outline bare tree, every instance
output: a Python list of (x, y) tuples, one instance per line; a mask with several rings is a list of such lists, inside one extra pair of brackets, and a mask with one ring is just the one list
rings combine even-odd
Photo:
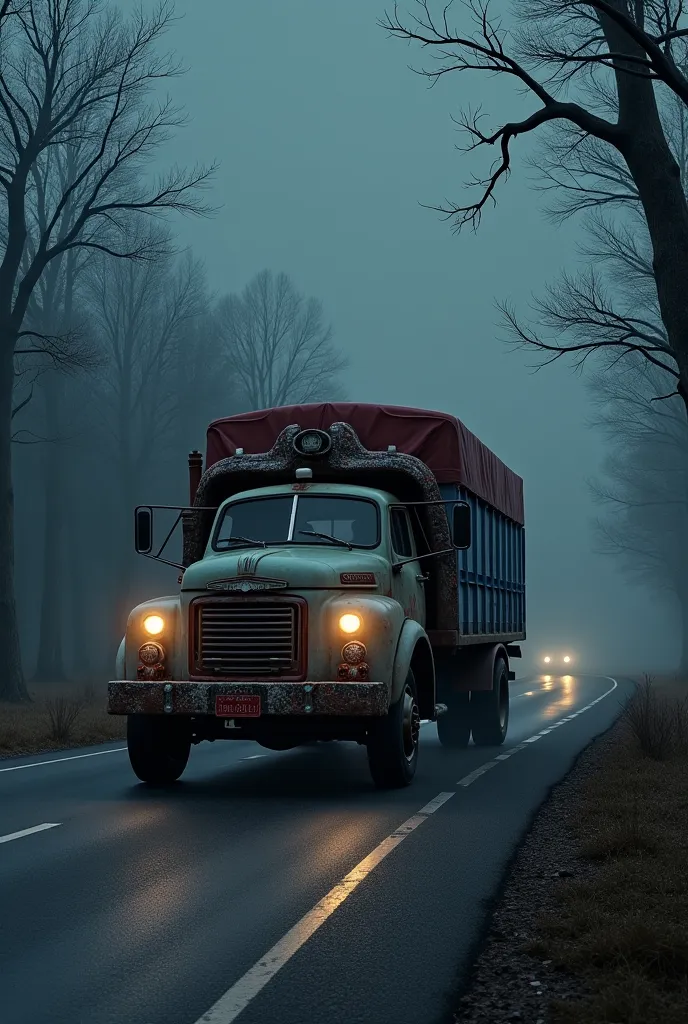
[(347, 363), (332, 343), (332, 328), (324, 324), (322, 304), (314, 298), (307, 299), (297, 291), (289, 277), (283, 273), (275, 275), (265, 269), (253, 278), (240, 295), (230, 295), (220, 301), (217, 312), (220, 335), (224, 344), (228, 368), (238, 381), (252, 409), (310, 402), (337, 396), (339, 385), (338, 377)]
[[(183, 124), (183, 116), (169, 99), (154, 100), (161, 82), (180, 73), (180, 67), (158, 45), (174, 14), (170, 2), (162, 0), (149, 15), (140, 10), (127, 20), (100, 0), (30, 0), (2, 23), (0, 91), (0, 186), (7, 243), (0, 267), (0, 648), (5, 656), (0, 682), (0, 699), (27, 699), (21, 665), (14, 596), (13, 507), (11, 448), (15, 355), (23, 340), (38, 334), (24, 325), (30, 301), (39, 280), (52, 261), (78, 248), (131, 260), (150, 260), (157, 252), (145, 244), (130, 245), (130, 217), (180, 210), (201, 213), (208, 209), (199, 201), (199, 189), (208, 182), (210, 171), (202, 166), (189, 172), (176, 168), (152, 183), (147, 175), (150, 161), (175, 128)], [(30, 198), (35, 167), (44, 167), (55, 147), (71, 145), (79, 139), (80, 157), (77, 174), (62, 188), (51, 178), (54, 188), (45, 217), (46, 226), (32, 250), (28, 251)]]
[(637, 356), (632, 356), (613, 374), (603, 372), (592, 375), (589, 383), (597, 408), (596, 425), (603, 429), (613, 450), (604, 467), (604, 480), (593, 483), (594, 495), (605, 511), (596, 524), (600, 552), (615, 556), (630, 580), (646, 585), (678, 608), (682, 642), (680, 670), (688, 669), (688, 426), (681, 402), (675, 397), (660, 404), (653, 402), (653, 395), (662, 384), (662, 373)]
[[(87, 302), (94, 330), (105, 360), (98, 402), (103, 449), (109, 453), (121, 522), (126, 525), (126, 548), (117, 547), (119, 574), (115, 589), (118, 600), (125, 602), (127, 589), (130, 515), (136, 502), (137, 490), (163, 458), (175, 429), (178, 400), (178, 362), (189, 324), (206, 310), (203, 266), (188, 255), (178, 260), (172, 254), (154, 261), (119, 261), (114, 264), (107, 256), (96, 259), (87, 275)], [(133, 244), (142, 248), (170, 249), (170, 242), (157, 229), (149, 229), (155, 236), (132, 238)]]
[[(481, 113), (467, 111), (458, 121), (469, 137), (469, 150), (496, 147), (500, 154), (487, 176), (473, 179), (478, 191), (475, 201), (441, 208), (457, 229), (466, 224), (477, 225), (487, 204), (495, 201), (497, 186), (511, 170), (513, 142), (556, 122), (569, 134), (562, 143), (570, 154), (587, 143), (599, 157), (596, 179), (604, 181), (604, 167), (623, 166), (648, 228), (658, 305), (665, 336), (627, 337), (629, 326), (644, 335), (645, 325), (616, 321), (604, 304), (599, 312), (608, 345), (623, 353), (637, 353), (666, 370), (677, 381), (673, 390), (688, 404), (688, 323), (684, 311), (684, 293), (688, 272), (688, 207), (677, 162), (663, 125), (658, 97), (662, 88), (672, 93), (683, 107), (688, 104), (688, 81), (682, 69), (683, 48), (688, 29), (681, 0), (526, 0), (515, 5), (516, 28), (509, 30), (490, 20), (489, 2), (466, 0), (457, 7), (464, 12), (466, 24), (460, 27), (451, 22), (454, 4), (443, 5), (434, 17), (430, 0), (416, 0), (415, 15), (403, 20), (396, 6), (382, 24), (395, 36), (414, 42), (431, 52), (436, 62), (422, 72), (433, 83), (448, 74), (473, 72), (504, 75), (521, 85), (537, 104), (533, 112), (520, 121), (505, 123), (491, 133), (481, 129)], [(597, 341), (578, 339), (568, 348), (578, 353), (597, 346)], [(596, 308), (601, 297), (592, 280), (587, 292)], [(581, 86), (596, 86), (585, 96)]]

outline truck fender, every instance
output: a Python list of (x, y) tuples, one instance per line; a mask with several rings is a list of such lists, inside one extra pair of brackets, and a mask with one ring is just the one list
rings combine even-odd
[(434, 658), (428, 637), (422, 626), (416, 620), (406, 619), (403, 624), (396, 649), (392, 680), (391, 702), (395, 703), (401, 697), (409, 669), (413, 670), (418, 693), (419, 710), (422, 719), (434, 719), (436, 698)]
[(125, 657), (125, 638), (122, 638), (117, 652), (115, 666), (115, 680), (123, 680), (126, 678)]

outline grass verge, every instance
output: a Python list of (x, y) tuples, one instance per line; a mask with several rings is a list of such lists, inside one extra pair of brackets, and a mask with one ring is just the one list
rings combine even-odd
[(125, 738), (126, 718), (119, 716), (110, 716), (105, 712), (106, 698), (102, 688), (42, 684), (30, 688), (33, 703), (25, 705), (0, 703), (0, 758), (106, 743)]
[(554, 1024), (685, 1024), (688, 1019), (688, 701), (684, 690), (679, 695), (645, 677), (625, 710), (615, 741), (595, 770), (581, 784), (575, 796), (571, 822), (583, 875), (557, 885), (555, 907), (537, 921), (537, 935), (529, 951), (552, 960), (552, 966), (580, 979), (584, 998), (551, 1001), (547, 1018)]

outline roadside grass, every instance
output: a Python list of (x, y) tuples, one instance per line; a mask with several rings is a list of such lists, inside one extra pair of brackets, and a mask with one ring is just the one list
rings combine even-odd
[(658, 685), (647, 675), (628, 704), (618, 728), (620, 737), (599, 769), (583, 787), (571, 813), (581, 866), (580, 877), (560, 883), (556, 912), (539, 919), (539, 937), (528, 950), (551, 959), (555, 966), (579, 978), (587, 995), (582, 999), (551, 1003), (548, 1022), (561, 1024), (687, 1024), (688, 1013), (688, 687), (677, 684)]
[(0, 703), (0, 758), (106, 743), (124, 738), (126, 731), (126, 718), (119, 716), (109, 716), (106, 712), (106, 696), (104, 686), (67, 684), (37, 684), (29, 687), (33, 703), (26, 705)]

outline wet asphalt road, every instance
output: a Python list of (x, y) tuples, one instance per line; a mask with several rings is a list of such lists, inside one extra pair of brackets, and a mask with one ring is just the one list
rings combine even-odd
[[(276, 754), (245, 742), (208, 743), (195, 748), (182, 782), (168, 793), (147, 791), (131, 774), (126, 753), (113, 747), (55, 754), (0, 762), (0, 1021), (4, 1024), (227, 1024), (431, 1024), (450, 1021), (456, 995), (506, 863), (549, 789), (566, 773), (583, 747), (612, 723), (630, 692), (630, 684), (605, 677), (537, 677), (513, 682), (510, 734), (504, 747), (448, 752), (439, 746), (434, 725), (424, 724), (418, 774), (411, 788), (390, 793), (375, 792), (369, 780), (364, 749), (354, 744), (323, 744)], [(14, 837), (41, 824), (52, 827)]]

